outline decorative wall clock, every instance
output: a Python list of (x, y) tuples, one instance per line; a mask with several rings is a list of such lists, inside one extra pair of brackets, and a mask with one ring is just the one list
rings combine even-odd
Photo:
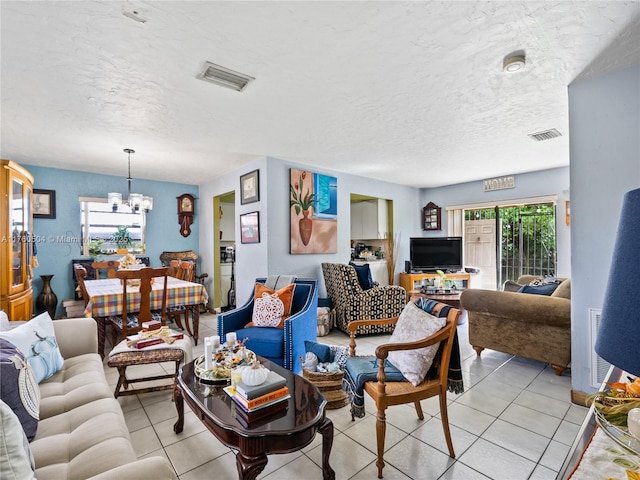
[(184, 194), (178, 197), (177, 196), (178, 206), (178, 222), (180, 225), (180, 232), (183, 237), (188, 237), (191, 232), (191, 223), (192, 225), (195, 209), (195, 197), (190, 194)]

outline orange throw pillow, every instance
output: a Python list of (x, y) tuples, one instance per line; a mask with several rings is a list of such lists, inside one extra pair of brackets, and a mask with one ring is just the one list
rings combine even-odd
[(275, 291), (267, 287), (260, 283), (256, 283), (255, 289), (252, 322), (248, 323), (245, 327), (271, 327), (284, 328), (284, 322), (291, 314), (292, 303), (295, 284), (291, 284), (279, 290)]

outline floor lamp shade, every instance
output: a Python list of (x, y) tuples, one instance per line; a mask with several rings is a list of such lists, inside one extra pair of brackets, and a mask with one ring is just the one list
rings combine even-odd
[(638, 287), (640, 279), (640, 188), (625, 194), (618, 229), (598, 333), (595, 348), (596, 352), (605, 360), (631, 374), (640, 376), (640, 288)]

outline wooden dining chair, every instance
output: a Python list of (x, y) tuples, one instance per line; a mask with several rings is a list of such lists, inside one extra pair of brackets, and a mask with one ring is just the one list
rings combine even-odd
[(180, 261), (178, 267), (178, 271), (176, 277), (180, 279), (185, 281), (194, 282), (195, 276), (195, 262), (191, 261)]
[[(444, 305), (447, 309), (445, 326), (434, 334), (411, 342), (381, 344), (376, 348), (375, 357), (355, 357), (356, 345), (355, 335), (358, 328), (364, 326), (390, 324), (397, 324), (399, 316), (389, 319), (351, 321), (348, 326), (350, 334), (350, 357), (347, 361), (347, 371), (351, 368), (350, 362), (355, 363), (353, 358), (369, 358), (376, 361), (372, 378), (376, 378), (375, 370), (377, 370), (377, 381), (367, 381), (364, 385), (364, 390), (375, 402), (377, 410), (376, 419), (377, 456), (378, 478), (383, 478), (382, 471), (385, 464), (383, 459), (386, 428), (386, 419), (385, 410), (390, 406), (410, 403), (414, 404), (419, 419), (423, 421), (424, 417), (420, 401), (435, 396), (439, 396), (440, 414), (446, 442), (451, 459), (455, 457), (448, 421), (446, 394), (448, 387), (449, 367), (460, 310), (438, 303), (433, 312), (439, 311)], [(434, 362), (425, 380), (415, 386), (404, 378), (399, 381), (389, 380), (385, 371), (389, 352), (407, 351), (420, 349), (440, 343)]]
[[(191, 282), (193, 282), (195, 278), (195, 262), (191, 261), (171, 260), (170, 266), (173, 270), (172, 276), (179, 279)], [(182, 330), (186, 327), (189, 334), (193, 336), (191, 325), (190, 326), (188, 315), (188, 309), (183, 305), (172, 307), (167, 311), (168, 320), (172, 321)], [(184, 318), (184, 328), (183, 326), (182, 319)]]
[(76, 263), (74, 265), (74, 269), (76, 280), (78, 284), (78, 288), (83, 299), (85, 306), (85, 308), (89, 301), (89, 296), (85, 284), (85, 280), (87, 275), (87, 271), (85, 267), (81, 265)]
[(116, 272), (121, 264), (117, 261), (113, 260), (108, 261), (94, 262), (91, 265), (95, 272), (95, 279), (101, 279), (100, 272), (102, 270), (106, 271), (106, 278), (116, 278)]
[[(166, 323), (167, 283), (167, 278), (171, 269), (166, 267), (159, 268), (143, 268), (135, 270), (124, 269), (116, 271), (116, 277), (122, 280), (123, 295), (122, 300), (122, 314), (106, 317), (106, 322), (112, 325), (112, 344), (116, 345), (118, 332), (122, 333), (123, 339), (141, 330), (143, 322), (159, 320), (164, 327)], [(161, 300), (160, 309), (151, 310), (151, 300), (152, 286), (153, 282), (161, 282)], [(132, 302), (133, 298), (129, 298), (128, 294), (139, 290), (139, 305), (137, 306)]]

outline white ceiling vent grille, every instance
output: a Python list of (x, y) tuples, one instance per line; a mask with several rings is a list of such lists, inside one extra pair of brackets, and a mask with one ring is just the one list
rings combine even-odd
[(537, 141), (541, 141), (548, 140), (559, 137), (562, 135), (558, 130), (554, 129), (550, 129), (548, 130), (530, 134), (528, 136)]
[(209, 62), (205, 62), (200, 72), (196, 77), (196, 78), (238, 91), (241, 91), (255, 78)]

